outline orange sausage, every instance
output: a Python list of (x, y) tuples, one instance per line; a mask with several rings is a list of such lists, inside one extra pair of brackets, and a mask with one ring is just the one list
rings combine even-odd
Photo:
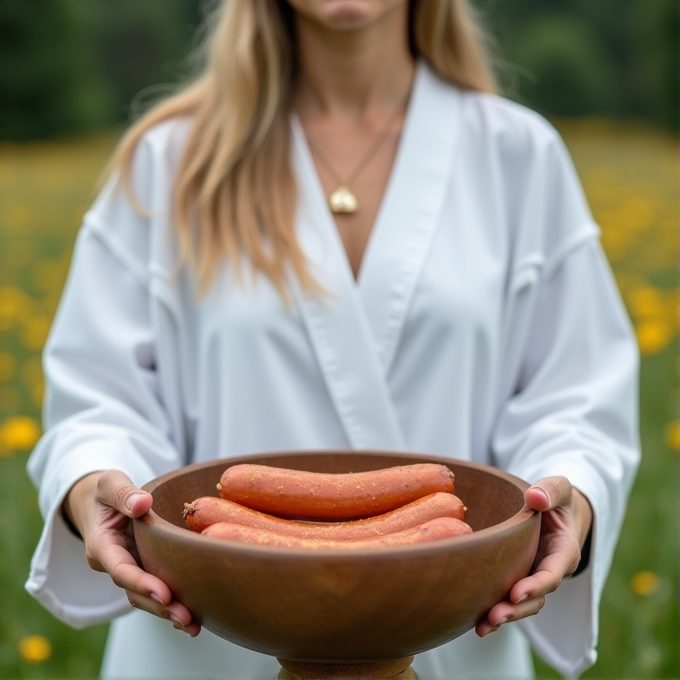
[(210, 525), (220, 522), (227, 522), (275, 532), (283, 535), (344, 541), (365, 539), (374, 536), (392, 533), (416, 526), (435, 518), (447, 516), (464, 521), (465, 509), (461, 500), (453, 494), (437, 492), (424, 497), (390, 512), (365, 519), (344, 522), (319, 524), (282, 519), (253, 510), (239, 504), (219, 498), (211, 497), (203, 497), (185, 505), (184, 516), (189, 528), (199, 533)]
[(417, 464), (393, 467), (376, 471), (342, 474), (326, 474), (247, 464), (230, 466), (223, 474), (218, 487), (221, 497), (259, 511), (286, 518), (295, 519), (343, 521), (364, 518), (388, 512), (427, 495), (438, 492), (454, 493), (454, 474), (443, 464)]
[(316, 550), (320, 549), (355, 550), (373, 548), (383, 548), (417, 544), (441, 540), (471, 533), (472, 529), (463, 521), (449, 517), (440, 517), (402, 531), (362, 540), (342, 541), (286, 536), (273, 532), (225, 522), (211, 525), (201, 533), (206, 536), (262, 546)]

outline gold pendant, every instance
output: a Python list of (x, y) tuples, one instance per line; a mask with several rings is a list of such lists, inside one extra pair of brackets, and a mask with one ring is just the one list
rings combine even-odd
[(333, 213), (356, 213), (359, 207), (358, 200), (347, 185), (342, 184), (330, 195), (329, 200), (330, 207)]

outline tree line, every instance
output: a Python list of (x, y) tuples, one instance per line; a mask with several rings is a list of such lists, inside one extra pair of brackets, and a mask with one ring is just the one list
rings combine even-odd
[[(147, 100), (160, 96), (179, 83), (190, 68), (186, 57), (192, 52), (207, 0), (3, 0), (0, 5), (0, 138), (20, 141), (83, 132), (126, 123)], [(677, 2), (669, 0), (473, 0), (495, 43), (499, 80), (505, 94), (549, 116), (599, 116), (645, 119), (659, 125), (676, 128), (678, 107), (678, 29)]]

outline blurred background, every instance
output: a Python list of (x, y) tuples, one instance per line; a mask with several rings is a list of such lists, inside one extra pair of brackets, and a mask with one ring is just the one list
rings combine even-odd
[[(668, 679), (680, 677), (678, 602), (678, 452), (680, 448), (677, 383), (678, 253), (678, 6), (670, 0), (476, 0), (497, 42), (500, 79), (507, 95), (541, 112), (557, 126), (569, 147), (602, 232), (603, 243), (635, 329), (641, 352), (641, 432), (644, 454), (602, 606), (599, 660), (584, 678)], [(107, 626), (75, 632), (46, 614), (22, 589), (42, 524), (34, 491), (25, 474), (26, 458), (40, 434), (40, 407), (43, 391), (40, 353), (66, 277), (75, 233), (94, 195), (95, 184), (123, 129), (143, 104), (172, 89), (187, 74), (204, 7), (200, 0), (1, 0), (0, 7), (0, 371), (0, 495), (7, 509), (0, 516), (0, 678), (96, 678)], [(538, 677), (559, 677), (537, 658)]]

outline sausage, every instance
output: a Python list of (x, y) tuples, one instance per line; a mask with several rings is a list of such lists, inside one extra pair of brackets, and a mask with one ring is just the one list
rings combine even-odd
[(390, 512), (365, 519), (344, 522), (319, 524), (282, 519), (253, 510), (239, 504), (216, 497), (203, 497), (184, 505), (184, 517), (189, 528), (199, 533), (212, 524), (220, 522), (228, 522), (271, 531), (284, 535), (295, 536), (302, 538), (319, 538), (344, 541), (365, 539), (373, 536), (391, 533), (416, 526), (434, 518), (448, 516), (464, 521), (465, 509), (461, 500), (453, 494), (438, 492), (424, 497)]
[(385, 513), (430, 494), (438, 492), (454, 493), (454, 475), (445, 465), (425, 463), (393, 467), (375, 471), (341, 474), (318, 473), (247, 464), (234, 465), (225, 470), (218, 485), (220, 497), (262, 512), (291, 519), (344, 521), (364, 518)]
[(224, 522), (214, 524), (201, 531), (202, 535), (244, 543), (263, 546), (286, 548), (297, 548), (313, 550), (325, 549), (346, 550), (356, 550), (372, 548), (383, 548), (418, 544), (435, 541), (472, 533), (471, 527), (463, 521), (449, 517), (440, 517), (428, 521), (418, 526), (393, 533), (361, 540), (341, 541), (313, 538), (303, 538), (295, 536), (286, 536), (270, 531)]

